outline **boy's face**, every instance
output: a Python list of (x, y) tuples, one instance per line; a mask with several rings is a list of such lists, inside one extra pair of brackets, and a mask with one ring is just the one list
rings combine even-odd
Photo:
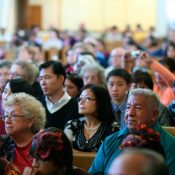
[(107, 85), (108, 91), (113, 102), (118, 103), (116, 104), (121, 104), (125, 101), (127, 92), (129, 90), (129, 86), (125, 80), (124, 79), (124, 78), (117, 76), (111, 76), (108, 80)]

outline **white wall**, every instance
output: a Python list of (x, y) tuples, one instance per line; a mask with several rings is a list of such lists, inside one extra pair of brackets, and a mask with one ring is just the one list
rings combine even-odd
[(14, 31), (16, 27), (16, 19), (15, 8), (16, 10), (15, 6), (16, 6), (15, 0), (0, 0), (0, 27), (6, 28), (8, 33), (9, 31), (10, 33)]

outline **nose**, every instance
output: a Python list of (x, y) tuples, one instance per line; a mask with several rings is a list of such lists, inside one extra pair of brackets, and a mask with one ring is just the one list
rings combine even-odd
[(130, 116), (134, 116), (135, 114), (135, 108), (136, 107), (132, 106), (127, 110), (127, 114)]
[(112, 89), (113, 91), (117, 91), (118, 90), (118, 86), (117, 85), (113, 85)]

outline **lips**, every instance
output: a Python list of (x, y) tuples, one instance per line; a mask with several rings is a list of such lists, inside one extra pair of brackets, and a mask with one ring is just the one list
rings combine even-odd
[(47, 91), (49, 89), (46, 87), (42, 87), (43, 92), (44, 91)]
[(118, 97), (118, 93), (113, 93), (112, 96), (114, 97)]

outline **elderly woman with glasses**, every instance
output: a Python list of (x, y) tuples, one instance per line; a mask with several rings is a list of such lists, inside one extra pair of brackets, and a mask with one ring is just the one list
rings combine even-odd
[(11, 95), (5, 100), (4, 105), (4, 112), (2, 116), (2, 117), (5, 122), (5, 127), (6, 133), (7, 135), (0, 136), (0, 157), (2, 157), (8, 160), (16, 166), (18, 167), (22, 173), (24, 169), (27, 165), (27, 167), (31, 167), (32, 165), (32, 161), (29, 155), (29, 151), (31, 146), (32, 140), (33, 135), (41, 129), (44, 128), (45, 122), (45, 111), (41, 103), (38, 101), (33, 97), (27, 94), (23, 93), (16, 93)]
[(103, 87), (95, 85), (89, 84), (91, 85), (87, 85), (82, 89), (80, 97), (78, 99), (78, 106), (79, 114), (83, 115), (84, 117), (82, 118), (69, 121), (65, 127), (64, 131), (72, 143), (74, 149), (81, 151), (85, 151), (89, 152), (93, 151), (97, 151), (100, 146), (102, 142), (106, 137), (107, 136), (118, 130), (119, 130), (119, 126), (117, 122), (114, 122), (114, 116), (110, 99), (110, 97), (107, 90)]

